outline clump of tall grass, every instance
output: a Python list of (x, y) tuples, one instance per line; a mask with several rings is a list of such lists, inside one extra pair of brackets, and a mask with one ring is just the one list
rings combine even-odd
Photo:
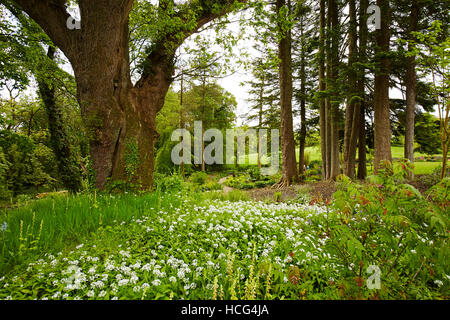
[(200, 196), (205, 200), (213, 200), (228, 201), (232, 202), (243, 201), (249, 201), (250, 199), (248, 195), (248, 194), (243, 191), (235, 189), (234, 189), (226, 193), (225, 193), (221, 191), (215, 191), (205, 192)]
[(101, 226), (115, 225), (145, 215), (157, 214), (162, 208), (173, 208), (178, 207), (182, 199), (177, 195), (166, 195), (162, 196), (156, 192), (137, 196), (132, 194), (115, 195), (99, 194), (94, 193), (90, 194), (54, 196), (47, 198), (29, 202), (16, 209), (8, 210), (0, 213), (0, 223), (3, 227), (0, 232), (0, 273), (5, 273), (14, 266), (36, 258), (44, 252), (53, 253), (73, 248)]

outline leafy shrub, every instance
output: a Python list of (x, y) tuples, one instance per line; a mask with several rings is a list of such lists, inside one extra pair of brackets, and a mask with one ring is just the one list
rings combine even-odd
[[(448, 188), (448, 181), (444, 181), (436, 190), (438, 201), (430, 204), (413, 186), (405, 183), (408, 171), (413, 170), (409, 162), (403, 160), (393, 166), (389, 162), (385, 162), (378, 175), (369, 177), (367, 182), (362, 185), (353, 183), (348, 177), (338, 176), (337, 189), (332, 206), (337, 211), (329, 213), (324, 231), (329, 237), (328, 249), (339, 258), (341, 263), (348, 269), (347, 275), (340, 285), (345, 287), (345, 295), (358, 297), (359, 288), (364, 281), (365, 269), (370, 265), (374, 265), (381, 270), (383, 277), (382, 289), (376, 293), (382, 295), (387, 291), (393, 289), (406, 295), (421, 299), (431, 292), (425, 288), (424, 283), (432, 283), (437, 279), (443, 279), (448, 272), (443, 259), (447, 259), (449, 253), (448, 246), (448, 218), (446, 209), (448, 205), (448, 197), (445, 193)], [(433, 260), (432, 273), (426, 266)]]
[(215, 181), (210, 181), (208, 182), (207, 182), (203, 185), (202, 190), (206, 191), (221, 190), (223, 189), (222, 185)]
[(138, 186), (131, 183), (127, 181), (121, 180), (111, 180), (109, 178), (105, 185), (105, 187), (103, 191), (104, 192), (108, 194), (119, 194), (127, 192), (133, 192), (137, 190)]
[(252, 167), (247, 170), (247, 174), (249, 175), (250, 179), (254, 181), (262, 179), (261, 178), (261, 170), (257, 167)]
[(9, 164), (6, 159), (2, 149), (0, 145), (0, 199), (8, 198), (11, 196), (11, 192), (8, 188), (7, 182), (8, 183), (6, 175), (7, 169), (8, 171)]
[(272, 182), (270, 181), (257, 181), (254, 183), (255, 187), (260, 188), (262, 188), (272, 184)]
[(29, 187), (53, 186), (55, 179), (47, 172), (46, 167), (51, 167), (52, 171), (57, 165), (48, 165), (47, 157), (42, 155), (48, 154), (49, 149), (41, 144), (35, 144), (33, 140), (27, 136), (18, 134), (5, 130), (0, 131), (0, 145), (3, 155), (0, 161), (0, 165), (3, 169), (0, 169), (1, 179), (6, 189), (2, 192), (17, 194), (26, 191)]
[(233, 188), (240, 189), (251, 189), (255, 187), (255, 184), (251, 182), (247, 179), (245, 175), (241, 175), (234, 177), (230, 177), (225, 181), (225, 185), (226, 185)]
[(450, 208), (450, 177), (446, 177), (440, 182), (431, 188), (428, 192), (428, 197), (432, 199), (432, 204), (436, 205), (437, 206), (445, 212), (448, 212)]
[(205, 184), (206, 181), (208, 177), (207, 173), (202, 171), (197, 171), (199, 172), (195, 172), (189, 177), (189, 181), (195, 184), (201, 185)]
[(160, 192), (165, 193), (175, 193), (181, 191), (185, 189), (185, 184), (184, 180), (181, 176), (177, 174), (169, 175), (169, 176), (162, 174), (157, 174), (156, 172), (155, 177), (155, 189)]

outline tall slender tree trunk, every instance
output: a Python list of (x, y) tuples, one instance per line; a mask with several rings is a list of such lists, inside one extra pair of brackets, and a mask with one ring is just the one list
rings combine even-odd
[(358, 179), (364, 180), (367, 175), (366, 139), (365, 103), (366, 99), (365, 90), (365, 68), (363, 65), (367, 60), (366, 56), (367, 54), (367, 38), (368, 34), (367, 19), (368, 0), (360, 0), (359, 19), (359, 60), (360, 64), (358, 72), (358, 91), (361, 98), (359, 119), (358, 148)]
[(206, 97), (206, 76), (204, 72), (202, 79), (202, 108), (201, 121), (202, 125), (201, 140), (201, 171), (205, 171), (206, 170), (205, 165), (204, 151), (205, 147), (204, 136), (205, 119)]
[[(292, 100), (293, 88), (292, 77), (291, 30), (283, 30), (282, 23), (279, 22), (278, 29), (281, 36), (278, 46), (278, 56), (280, 60), (279, 68), (280, 90), (281, 127), (282, 157), (282, 178), (278, 185), (281, 187), (288, 186), (293, 182), (298, 180), (298, 176), (295, 151), (295, 142), (293, 130)], [(281, 9), (286, 6), (290, 9), (290, 1), (286, 2), (286, 0), (276, 0), (276, 12), (279, 19)]]
[[(405, 83), (406, 87), (406, 111), (405, 132), (405, 136), (404, 157), (414, 164), (414, 133), (415, 117), (416, 95), (416, 66), (415, 57), (408, 57), (407, 62), (406, 79)], [(411, 0), (411, 13), (408, 39), (412, 39), (411, 32), (417, 31), (418, 27), (419, 11), (418, 0)], [(410, 180), (414, 178), (414, 173), (410, 171), (409, 176)]]
[(362, 102), (360, 108), (360, 126), (358, 144), (358, 171), (357, 175), (358, 179), (363, 180), (367, 177), (367, 159), (366, 142), (365, 111), (365, 102)]
[(301, 97), (300, 106), (300, 117), (301, 122), (299, 148), (299, 174), (302, 175), (305, 173), (305, 155), (306, 129), (306, 71), (305, 50), (304, 33), (303, 16), (300, 19), (300, 34), (301, 38), (300, 69), (300, 78), (301, 84), (300, 93)]
[(320, 123), (320, 138), (321, 148), (322, 170), (322, 179), (327, 179), (327, 147), (326, 149), (327, 141), (327, 130), (326, 126), (327, 122), (326, 103), (322, 93), (326, 90), (325, 79), (325, 12), (325, 0), (320, 0), (320, 15), (319, 46), (318, 56), (319, 72), (319, 88), (320, 94), (319, 101)]
[[(181, 76), (180, 91), (180, 108), (179, 117), (180, 125), (180, 129), (184, 129), (185, 128), (184, 117), (184, 112), (183, 108), (184, 102), (184, 76), (182, 72)], [(180, 169), (180, 173), (183, 177), (184, 175), (184, 165), (185, 165), (183, 160), (184, 152), (182, 147), (180, 154), (181, 158)], [(180, 142), (184, 138), (180, 137)]]
[(331, 146), (330, 155), (331, 156), (330, 163), (330, 168), (329, 179), (335, 179), (340, 174), (339, 155), (339, 100), (337, 87), (338, 69), (339, 60), (338, 56), (339, 36), (339, 29), (338, 8), (336, 0), (328, 0), (328, 15), (331, 37), (331, 49), (328, 55), (328, 57), (330, 68), (330, 72), (327, 76), (327, 84), (329, 84), (330, 92), (329, 105), (330, 109), (329, 111), (331, 123), (330, 126), (330, 148)]
[(326, 163), (327, 167), (326, 172), (327, 172), (326, 177), (327, 181), (331, 176), (331, 165), (332, 159), (331, 155), (332, 151), (332, 116), (331, 112), (332, 108), (331, 103), (332, 98), (331, 94), (332, 86), (331, 76), (332, 72), (331, 53), (332, 49), (331, 42), (331, 24), (329, 4), (329, 0), (327, 0), (326, 32), (326, 83), (327, 97), (325, 101), (326, 127)]
[(356, 151), (359, 132), (360, 108), (360, 101), (357, 83), (357, 68), (355, 64), (358, 60), (357, 43), (357, 31), (356, 8), (355, 0), (349, 0), (349, 7), (350, 22), (349, 31), (349, 42), (348, 65), (348, 80), (349, 94), (347, 98), (346, 113), (344, 144), (344, 172), (349, 178), (354, 178), (355, 174), (355, 165)]
[[(262, 79), (262, 81), (259, 94), (259, 102), (258, 123), (258, 127), (260, 131), (262, 129), (263, 119), (263, 106), (264, 88), (265, 78), (263, 74)], [(260, 170), (262, 166), (261, 161), (261, 138), (259, 134), (258, 137), (258, 146), (257, 165)]]
[(377, 0), (377, 4), (381, 10), (381, 29), (376, 31), (376, 61), (377, 63), (375, 75), (374, 98), (374, 163), (375, 173), (378, 172), (381, 161), (392, 161), (391, 150), (390, 106), (389, 95), (389, 86), (391, 62), (388, 55), (390, 50), (390, 21), (391, 23), (390, 13), (389, 0)]

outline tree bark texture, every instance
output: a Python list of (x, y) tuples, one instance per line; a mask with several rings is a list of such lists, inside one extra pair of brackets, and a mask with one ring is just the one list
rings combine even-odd
[[(96, 175), (96, 184), (98, 188), (103, 189), (108, 179), (115, 180), (125, 180), (125, 157), (127, 141), (137, 141), (139, 153), (139, 181), (145, 190), (153, 187), (154, 154), (154, 144), (158, 134), (156, 130), (156, 115), (163, 106), (166, 94), (172, 81), (174, 55), (176, 50), (188, 36), (210, 21), (228, 12), (226, 8), (218, 12), (204, 10), (198, 14), (195, 27), (191, 30), (186, 30), (180, 38), (176, 31), (163, 33), (160, 39), (146, 59), (146, 68), (137, 83), (133, 86), (130, 75), (128, 19), (134, 0), (79, 0), (81, 23), (81, 29), (71, 30), (67, 28), (67, 19), (71, 16), (65, 11), (66, 0), (15, 0), (18, 5), (34, 20), (38, 23), (51, 39), (55, 45), (61, 49), (72, 64), (76, 79), (78, 100), (82, 110), (82, 116), (90, 136), (90, 149), (91, 159)], [(224, 5), (233, 1), (223, 1)]]
[[(279, 22), (279, 31), (282, 36), (279, 41), (278, 48), (279, 49), (278, 56), (280, 60), (279, 68), (280, 90), (281, 125), (282, 162), (282, 179), (280, 182), (280, 186), (288, 186), (293, 182), (298, 180), (298, 176), (297, 169), (295, 151), (295, 142), (293, 130), (292, 100), (293, 90), (292, 74), (291, 35), (291, 30), (284, 30)], [(278, 17), (282, 7), (287, 5), (286, 0), (277, 0), (276, 5), (276, 10)]]
[(353, 179), (355, 175), (355, 167), (356, 151), (359, 132), (360, 106), (360, 100), (357, 82), (357, 68), (355, 64), (358, 60), (357, 43), (357, 31), (356, 8), (355, 0), (349, 0), (349, 13), (350, 17), (349, 34), (348, 71), (348, 82), (349, 94), (347, 98), (345, 126), (344, 141), (344, 174)]
[[(416, 98), (416, 66), (415, 57), (408, 57), (407, 62), (406, 79), (405, 83), (406, 89), (406, 108), (405, 131), (405, 136), (404, 157), (414, 164), (414, 132), (415, 120)], [(409, 34), (408, 38), (412, 40), (411, 32), (417, 31), (419, 15), (419, 8), (417, 0), (411, 0), (411, 14), (410, 19)], [(414, 178), (414, 173), (410, 171), (409, 176), (410, 180)]]
[(374, 97), (374, 163), (375, 173), (378, 173), (381, 161), (392, 161), (391, 150), (390, 106), (389, 95), (389, 86), (391, 62), (389, 57), (390, 35), (390, 13), (389, 0), (377, 0), (377, 4), (381, 10), (381, 29), (376, 31), (376, 48), (375, 52), (377, 65), (375, 74)]

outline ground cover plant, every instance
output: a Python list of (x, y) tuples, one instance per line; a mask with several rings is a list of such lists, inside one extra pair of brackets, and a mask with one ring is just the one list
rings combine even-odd
[[(62, 196), (31, 202), (2, 216), (0, 298), (6, 299), (447, 299), (450, 282), (448, 234), (449, 180), (445, 180), (431, 189), (427, 199), (411, 186), (403, 182), (405, 169), (386, 167), (386, 173), (371, 177), (366, 184), (354, 184), (342, 176), (332, 200), (312, 199), (309, 204), (296, 200), (285, 202), (255, 202), (236, 195), (226, 198), (222, 192), (212, 191), (191, 195), (186, 184), (180, 191), (139, 195), (98, 195)], [(375, 278), (379, 275), (379, 288)]]

